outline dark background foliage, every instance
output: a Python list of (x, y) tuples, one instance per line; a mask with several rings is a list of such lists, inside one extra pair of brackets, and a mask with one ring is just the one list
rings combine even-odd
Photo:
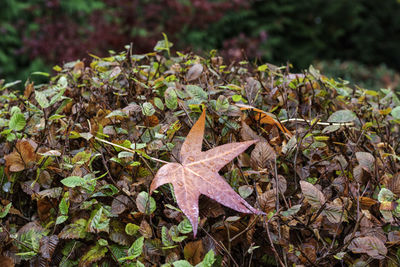
[[(372, 0), (357, 0), (353, 1), (341, 0), (332, 1), (310, 0), (280, 0), (274, 1), (248, 0), (151, 0), (32, 0), (28, 2), (20, 0), (3, 0), (0, 12), (0, 78), (10, 81), (17, 79), (23, 80), (34, 71), (49, 71), (51, 66), (80, 58), (89, 58), (88, 53), (104, 56), (110, 48), (119, 51), (127, 44), (133, 43), (136, 53), (150, 52), (164, 31), (175, 44), (174, 48), (180, 50), (191, 49), (197, 52), (218, 49), (230, 60), (238, 60), (246, 57), (280, 65), (292, 62), (296, 70), (301, 70), (317, 60), (329, 61), (319, 65), (334, 67), (333, 59), (356, 61), (355, 71), (384, 63), (391, 69), (400, 70), (400, 52), (397, 48), (400, 43), (400, 3), (395, 0), (376, 1)], [(383, 79), (390, 80), (390, 85), (396, 85), (392, 70), (388, 70)], [(379, 70), (373, 69), (366, 75), (381, 80)], [(328, 67), (327, 71), (337, 74), (337, 70)]]

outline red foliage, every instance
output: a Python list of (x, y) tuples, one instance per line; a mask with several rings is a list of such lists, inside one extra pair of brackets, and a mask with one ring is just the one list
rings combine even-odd
[(154, 1), (132, 0), (104, 0), (106, 7), (100, 10), (93, 11), (89, 15), (79, 14), (72, 16), (66, 13), (62, 8), (59, 0), (47, 0), (45, 9), (41, 6), (37, 5), (32, 8), (32, 12), (40, 11), (41, 16), (36, 18), (35, 23), (40, 26), (35, 30), (24, 36), (24, 50), (29, 54), (31, 58), (40, 57), (52, 64), (70, 61), (74, 59), (87, 57), (87, 53), (94, 53), (101, 56), (109, 49), (121, 50), (124, 45), (133, 43), (136, 53), (148, 52), (161, 37), (161, 33), (165, 32), (178, 49), (182, 49), (187, 44), (183, 44), (178, 40), (178, 34), (187, 29), (200, 29), (205, 28), (211, 23), (218, 21), (226, 12), (240, 8), (245, 8), (249, 6), (248, 1), (240, 0), (217, 2), (206, 0), (190, 0), (189, 4), (185, 4), (181, 1), (175, 0), (158, 0)]

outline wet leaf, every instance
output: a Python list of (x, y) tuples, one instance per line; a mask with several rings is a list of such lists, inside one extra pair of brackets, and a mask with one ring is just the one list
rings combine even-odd
[(201, 152), (202, 143), (205, 125), (205, 110), (192, 128), (182, 146), (180, 156), (181, 154), (182, 164), (176, 163), (170, 163), (162, 167), (157, 173), (150, 187), (151, 192), (160, 186), (167, 183), (172, 183), (178, 205), (183, 212), (192, 224), (194, 236), (197, 232), (198, 218), (199, 211), (198, 200), (201, 193), (219, 202), (224, 205), (240, 212), (249, 213), (260, 213), (239, 196), (230, 186), (218, 173), (222, 167), (249, 147), (255, 141), (249, 141), (238, 143), (231, 143), (214, 148), (205, 152)]

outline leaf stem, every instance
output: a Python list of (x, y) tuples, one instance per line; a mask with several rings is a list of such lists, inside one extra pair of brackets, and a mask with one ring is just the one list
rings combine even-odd
[[(132, 153), (137, 153), (137, 152), (133, 150), (119, 145), (105, 140), (97, 137), (95, 136), (94, 138), (97, 140), (102, 142), (119, 148)], [(149, 159), (150, 159), (154, 161), (166, 164), (170, 163), (169, 162), (162, 160), (149, 156), (148, 155)]]

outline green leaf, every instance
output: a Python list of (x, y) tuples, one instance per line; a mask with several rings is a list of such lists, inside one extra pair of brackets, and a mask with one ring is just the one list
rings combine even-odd
[(164, 110), (164, 105), (161, 99), (157, 97), (155, 97), (154, 100), (154, 104), (158, 109), (163, 110)]
[(106, 215), (103, 211), (104, 211), (103, 207), (100, 207), (100, 208), (95, 214), (90, 224), (91, 227), (100, 230), (106, 230), (109, 226), (110, 219), (108, 219)]
[(386, 202), (390, 202), (394, 200), (394, 193), (390, 191), (391, 190), (385, 188), (381, 188), (381, 189), (378, 195), (378, 201), (381, 203)]
[(35, 100), (37, 101), (41, 108), (46, 108), (50, 106), (48, 105), (50, 105), (45, 93), (44, 92), (36, 91), (35, 92)]
[(103, 247), (99, 244), (95, 244), (97, 245), (91, 247), (89, 251), (82, 256), (80, 262), (79, 261), (79, 266), (91, 266), (91, 263), (97, 262), (105, 256), (108, 250), (108, 248), (107, 247)]
[(183, 234), (187, 234), (192, 232), (192, 226), (188, 219), (186, 217), (184, 220), (179, 223), (178, 227), (178, 231)]
[(208, 99), (208, 95), (201, 87), (194, 85), (187, 85), (185, 88), (187, 93), (188, 93), (190, 97), (196, 100), (201, 101), (205, 101)]
[(357, 117), (355, 113), (353, 111), (349, 110), (340, 110), (335, 112), (328, 118), (328, 122), (344, 123), (353, 121), (358, 118)]
[(170, 110), (174, 110), (177, 108), (178, 104), (177, 95), (175, 91), (175, 88), (171, 87), (170, 87), (165, 91), (164, 96), (166, 105)]
[(286, 217), (286, 218), (296, 214), (300, 209), (301, 208), (301, 204), (297, 204), (299, 205), (295, 205), (288, 209), (288, 210), (281, 212), (282, 216)]
[(142, 253), (144, 242), (144, 237), (142, 236), (143, 237), (139, 237), (131, 246), (128, 250), (128, 255), (132, 257), (133, 259), (139, 257)]
[(77, 220), (73, 223), (65, 226), (62, 230), (59, 235), (59, 238), (64, 239), (82, 239), (86, 237), (87, 233), (86, 229), (87, 224), (87, 220), (86, 220), (82, 218)]
[(125, 226), (125, 231), (128, 235), (132, 236), (136, 234), (140, 228), (141, 227), (135, 224), (129, 223)]
[(21, 113), (14, 113), (11, 117), (9, 123), (9, 128), (16, 131), (20, 131), (20, 130), (24, 129), (25, 125), (26, 125), (26, 121), (24, 115)]
[(188, 261), (184, 260), (181, 260), (173, 262), (173, 266), (176, 267), (193, 267), (193, 265), (191, 265)]
[(149, 102), (145, 102), (144, 104), (143, 102), (142, 111), (143, 115), (148, 116), (152, 116), (155, 112), (154, 106)]
[(85, 180), (81, 177), (77, 176), (71, 176), (66, 178), (62, 180), (61, 179), (61, 183), (68, 187), (69, 187), (73, 188), (77, 186), (81, 186), (85, 184)]
[(101, 246), (107, 246), (108, 245), (108, 241), (104, 239), (100, 239), (99, 241), (98, 239), (98, 244)]
[(66, 200), (65, 196), (64, 198), (62, 198), (59, 204), (59, 208), (60, 212), (62, 215), (66, 215), (68, 214), (69, 204)]
[(106, 118), (115, 117), (115, 116), (128, 117), (128, 115), (124, 112), (120, 110), (115, 110), (113, 111), (106, 116)]
[(162, 226), (161, 232), (162, 244), (167, 247), (172, 246), (174, 243), (168, 233), (168, 229), (164, 226)]
[(395, 107), (393, 110), (392, 108), (391, 115), (395, 118), (393, 119), (400, 120), (400, 106)]
[(60, 224), (64, 222), (68, 219), (68, 216), (62, 215), (63, 216), (58, 216), (56, 220), (56, 224), (55, 222), (56, 225)]
[(215, 260), (215, 255), (213, 250), (210, 250), (205, 256), (202, 262), (196, 265), (196, 267), (211, 267), (215, 261), (216, 259)]
[(0, 219), (5, 217), (8, 214), (10, 209), (12, 205), (11, 201), (9, 204), (4, 207), (0, 208)]
[[(156, 203), (154, 199), (151, 196), (149, 199), (149, 196), (147, 192), (143, 191), (139, 193), (136, 199), (136, 204), (139, 211), (146, 214), (151, 214), (155, 211), (156, 207)], [(147, 206), (147, 211), (146, 209)]]

